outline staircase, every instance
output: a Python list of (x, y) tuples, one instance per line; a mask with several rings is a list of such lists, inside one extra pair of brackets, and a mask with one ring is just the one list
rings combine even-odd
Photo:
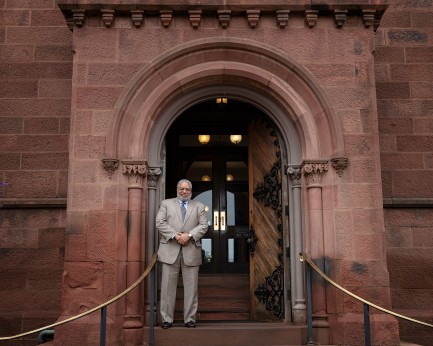
[[(197, 316), (197, 322), (206, 321), (249, 321), (249, 274), (213, 275), (200, 274), (199, 281), (199, 304)], [(175, 322), (183, 322), (183, 291), (182, 278), (179, 278), (179, 284), (175, 312)]]

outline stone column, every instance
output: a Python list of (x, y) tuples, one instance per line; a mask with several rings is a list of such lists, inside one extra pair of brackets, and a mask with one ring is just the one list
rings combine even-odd
[(302, 229), (302, 211), (301, 188), (301, 167), (297, 165), (289, 165), (286, 172), (290, 180), (291, 196), (289, 203), (291, 213), (290, 217), (291, 221), (290, 234), (290, 251), (291, 267), (293, 272), (292, 276), (294, 279), (292, 282), (292, 300), (294, 304), (292, 308), (293, 312), (293, 320), (294, 324), (306, 324), (306, 301), (304, 293), (305, 292), (303, 274), (303, 266), (299, 259), (299, 253), (303, 250)]
[[(308, 195), (308, 220), (309, 224), (308, 231), (308, 236), (306, 236), (306, 250), (319, 268), (324, 270), (324, 238), (323, 215), (323, 210), (322, 189), (321, 180), (322, 176), (328, 169), (327, 161), (304, 161), (301, 168), (303, 174), (306, 179)], [(316, 275), (312, 277), (317, 279), (313, 281), (312, 293), (313, 305), (313, 313), (320, 315), (326, 315), (326, 303), (325, 284), (323, 279), (318, 280)]]
[[(157, 203), (156, 198), (156, 193), (157, 183), (159, 179), (162, 174), (162, 167), (149, 167), (147, 171), (148, 206), (146, 228), (147, 229), (146, 248), (146, 267), (150, 261), (152, 256), (157, 250), (157, 239), (158, 241), (157, 233), (155, 227), (155, 220), (157, 211), (156, 208)], [(146, 280), (146, 311), (145, 324), (149, 325), (150, 318), (149, 316), (151, 308), (155, 311), (155, 307), (150, 307), (150, 276)], [(157, 292), (156, 287), (154, 289), (155, 298)]]
[[(122, 173), (128, 176), (128, 217), (127, 240), (127, 254), (126, 273), (127, 285), (128, 287), (136, 281), (140, 277), (141, 271), (141, 253), (143, 245), (142, 232), (142, 202), (143, 180), (146, 174), (148, 164), (144, 161), (122, 160)], [(141, 330), (142, 324), (140, 304), (140, 289), (136, 288), (129, 293), (126, 297), (124, 329), (124, 335), (125, 345), (130, 344), (135, 344), (141, 336)]]

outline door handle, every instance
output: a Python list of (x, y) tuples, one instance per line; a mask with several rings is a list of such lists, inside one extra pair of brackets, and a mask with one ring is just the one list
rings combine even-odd
[(219, 213), (218, 211), (214, 211), (213, 214), (213, 221), (214, 219), (213, 226), (214, 230), (219, 230)]
[(225, 231), (226, 229), (226, 213), (225, 211), (221, 211), (220, 216), (221, 214), (220, 221), (220, 226), (222, 231)]

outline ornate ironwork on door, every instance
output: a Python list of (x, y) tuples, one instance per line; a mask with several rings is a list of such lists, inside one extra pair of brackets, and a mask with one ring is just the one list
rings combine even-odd
[(278, 221), (276, 227), (278, 234), (278, 259), (279, 263), (271, 274), (265, 278), (265, 282), (260, 284), (257, 288), (254, 293), (261, 303), (265, 304), (267, 310), (271, 312), (276, 318), (280, 320), (284, 318), (284, 282), (283, 259), (283, 229), (281, 192), (281, 152), (277, 136), (275, 130), (271, 130), (271, 134), (274, 138), (273, 142), (276, 148), (275, 154), (276, 160), (269, 173), (264, 176), (263, 182), (256, 186), (253, 195), (256, 200), (263, 203), (264, 207), (272, 209), (276, 216)]

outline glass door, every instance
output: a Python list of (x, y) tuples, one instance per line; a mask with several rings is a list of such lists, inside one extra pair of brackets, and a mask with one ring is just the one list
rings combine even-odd
[(182, 165), (185, 169), (185, 177), (193, 183), (193, 194), (192, 198), (206, 205), (209, 229), (202, 239), (203, 249), (203, 264), (200, 271), (206, 273), (247, 273), (249, 269), (249, 257), (247, 240), (249, 233), (248, 227), (249, 223), (248, 201), (248, 169), (246, 155), (220, 154), (213, 153), (212, 159), (202, 160), (198, 158), (191, 161), (184, 161)]

